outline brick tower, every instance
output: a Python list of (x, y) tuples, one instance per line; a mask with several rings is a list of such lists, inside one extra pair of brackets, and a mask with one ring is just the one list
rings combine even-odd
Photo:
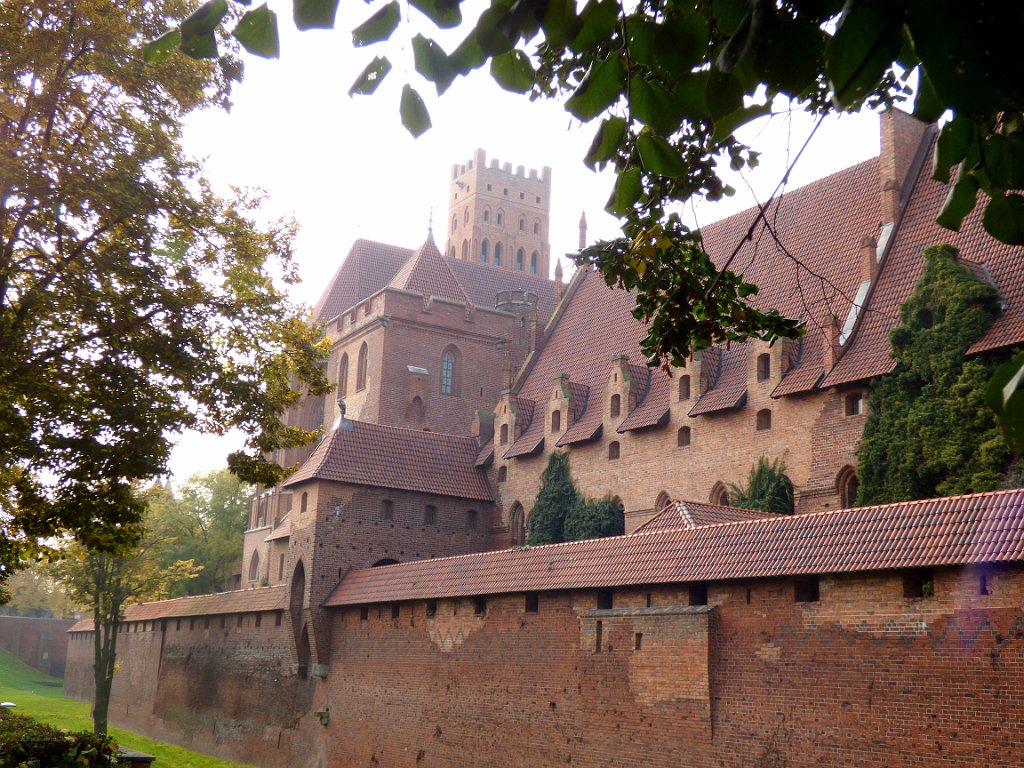
[(540, 172), (518, 166), (514, 172), (510, 163), (501, 164), (493, 158), (488, 166), (485, 152), (478, 148), (468, 163), (452, 167), (449, 203), (447, 254), (451, 258), (488, 264), (506, 270), (537, 274), (549, 278), (550, 255), (549, 234), (551, 179), (551, 169), (545, 166)]

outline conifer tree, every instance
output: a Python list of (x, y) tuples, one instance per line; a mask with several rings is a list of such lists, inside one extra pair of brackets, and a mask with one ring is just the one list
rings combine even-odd
[(560, 542), (564, 541), (564, 528), (566, 518), (579, 502), (579, 494), (570, 474), (568, 453), (563, 452), (555, 452), (550, 455), (548, 464), (541, 477), (541, 486), (532, 510), (530, 521), (530, 528), (527, 542), (530, 546)]
[(781, 514), (794, 514), (794, 485), (785, 472), (785, 462), (778, 458), (770, 462), (763, 455), (750, 470), (745, 485), (729, 485), (729, 498), (733, 505), (737, 507)]

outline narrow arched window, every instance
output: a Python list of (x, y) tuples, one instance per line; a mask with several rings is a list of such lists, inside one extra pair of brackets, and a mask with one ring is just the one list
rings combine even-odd
[(462, 260), (468, 260), (469, 254), (469, 244), (468, 240), (464, 240), (462, 250)]
[(679, 401), (685, 401), (690, 399), (691, 395), (691, 381), (689, 375), (684, 375), (680, 377), (678, 384), (678, 397)]
[(468, 207), (467, 207), (464, 212), (464, 224), (468, 224), (469, 220), (469, 212)]
[(457, 226), (457, 215), (453, 215), (452, 222), (452, 231), (456, 230)]
[(560, 431), (561, 427), (560, 420), (561, 422), (561, 414), (560, 410), (554, 410), (551, 414), (551, 431), (556, 432)]
[(504, 465), (498, 468), (497, 477), (498, 482), (505, 482), (507, 479), (507, 466)]
[(469, 531), (476, 531), (478, 526), (478, 512), (475, 510), (467, 510), (466, 515), (466, 529)]
[(511, 509), (509, 516), (509, 526), (510, 542), (512, 546), (520, 546), (524, 544), (526, 540), (525, 514), (522, 505), (517, 501)]
[(713, 487), (710, 496), (710, 503), (725, 506), (729, 506), (730, 502), (725, 485), (721, 481), (717, 481)]
[(339, 363), (337, 389), (339, 398), (347, 395), (347, 386), (349, 362), (347, 354), (344, 352)]
[(772, 425), (772, 415), (770, 409), (762, 409), (756, 413), (756, 429), (759, 431), (770, 430)]
[(450, 258), (454, 260), (456, 256), (456, 251), (454, 246), (452, 246), (450, 253)]
[(518, 248), (516, 255), (516, 269), (519, 271), (524, 271), (525, 263), (525, 253), (523, 248)]
[(621, 400), (620, 395), (616, 394), (611, 396), (610, 405), (610, 417), (615, 418), (619, 417), (621, 409)]
[(530, 272), (533, 274), (537, 274), (539, 255), (535, 250), (531, 255), (530, 264)]
[(499, 210), (497, 213), (496, 221), (496, 225), (500, 227), (503, 226), (503, 212)]
[(853, 467), (849, 466), (845, 466), (840, 472), (837, 477), (836, 484), (840, 502), (841, 508), (853, 508), (856, 504), (857, 498), (859, 491), (859, 480)]
[(672, 503), (669, 494), (665, 491), (661, 491), (658, 496), (655, 503), (655, 511), (659, 512), (663, 510)]
[(250, 562), (249, 575), (249, 581), (256, 581), (259, 577), (259, 568), (260, 564), (258, 551), (254, 551)]
[(524, 217), (519, 218), (519, 230), (521, 231), (525, 231), (526, 222)]
[(307, 510), (308, 500), (308, 496), (307, 492), (302, 492), (300, 499), (300, 513), (305, 513)]
[(358, 355), (357, 366), (357, 371), (356, 390), (359, 391), (366, 389), (367, 379), (368, 353), (368, 345), (364, 342), (361, 347)]
[(386, 499), (381, 502), (381, 508), (380, 513), (382, 521), (392, 521), (394, 518), (394, 503), (391, 499)]
[(494, 249), (494, 264), (500, 267), (501, 263), (502, 253), (503, 248), (501, 242), (495, 244)]
[(454, 358), (451, 352), (445, 352), (442, 361), (442, 371), (441, 390), (442, 394), (452, 394), (452, 381), (454, 370)]
[(609, 443), (608, 450), (608, 460), (616, 460), (620, 458), (620, 445), (618, 441), (614, 441)]
[(489, 223), (490, 217), (490, 210), (485, 208), (483, 212), (483, 222), (485, 223)]
[(424, 525), (437, 525), (437, 507), (434, 505), (426, 505), (424, 512)]
[(677, 447), (683, 447), (691, 445), (691, 427), (683, 426), (677, 431)]
[(769, 381), (771, 374), (771, 368), (770, 353), (761, 353), (757, 359), (757, 381), (760, 382)]
[(508, 445), (509, 429), (507, 424), (502, 424), (500, 430), (500, 445)]
[(481, 244), (480, 256), (480, 260), (483, 264), (488, 262), (488, 257), (489, 245), (488, 240), (484, 239)]
[(539, 222), (535, 222), (533, 226), (533, 233), (535, 234), (539, 234), (540, 225)]

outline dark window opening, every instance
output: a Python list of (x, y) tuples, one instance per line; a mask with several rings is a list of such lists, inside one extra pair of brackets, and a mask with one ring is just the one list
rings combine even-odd
[(643, 634), (639, 632), (635, 633), (634, 645), (634, 649), (638, 651), (642, 649)]
[(761, 431), (770, 430), (772, 425), (772, 415), (770, 409), (762, 409), (756, 413), (756, 430)]
[(608, 449), (608, 460), (616, 460), (620, 458), (620, 444), (616, 441), (614, 441), (609, 444)]
[(595, 653), (601, 653), (602, 649), (603, 635), (603, 625), (601, 621), (596, 621), (595, 638)]
[(257, 628), (261, 627), (262, 615), (261, 613), (257, 613), (255, 616), (255, 627)]
[(749, 604), (751, 603), (752, 593), (750, 588), (749, 588), (747, 589), (746, 590), (745, 601), (748, 605)]
[(935, 589), (933, 572), (929, 570), (923, 570), (904, 574), (903, 579), (903, 585), (904, 597), (908, 599), (928, 598), (933, 596)]
[(611, 418), (619, 417), (621, 408), (621, 400), (620, 395), (616, 394), (611, 396), (610, 405), (610, 414)]
[(820, 598), (820, 586), (818, 576), (810, 576), (796, 579), (794, 589), (794, 598), (795, 602), (818, 602)]
[(427, 600), (426, 603), (426, 617), (432, 617), (436, 616), (437, 610), (437, 600)]
[(845, 399), (845, 415), (850, 416), (861, 415), (863, 412), (863, 397), (860, 392), (848, 394)]
[(505, 445), (508, 443), (509, 429), (507, 424), (502, 424), (500, 430), (500, 444)]
[(498, 482), (505, 482), (507, 479), (507, 467), (504, 465), (498, 468), (497, 477)]
[(437, 525), (437, 507), (433, 505), (426, 505), (424, 513), (424, 525)]
[(708, 587), (706, 582), (699, 582), (697, 583), (691, 583), (688, 588), (688, 604), (691, 606), (703, 606), (708, 604)]
[(400, 616), (400, 605), (396, 603), (392, 605), (391, 610), (391, 615), (392, 619), (398, 619)]
[(524, 609), (526, 613), (537, 613), (539, 609), (539, 594), (534, 592), (532, 593), (526, 593)]
[(556, 410), (551, 413), (551, 431), (556, 432), (560, 431), (560, 415), (561, 415), (559, 410)]
[(367, 605), (362, 605), (364, 606), (360, 606), (360, 621), (368, 621), (369, 609)]
[(678, 399), (681, 401), (689, 400), (691, 396), (691, 384), (689, 375), (685, 375), (680, 377), (678, 385)]
[(487, 596), (477, 596), (473, 598), (473, 603), (474, 615), (481, 616), (486, 614), (487, 600)]
[(990, 593), (987, 575), (982, 574), (979, 579), (979, 595), (989, 595)]
[(684, 426), (679, 429), (677, 433), (677, 447), (685, 447), (690, 445), (692, 437), (691, 432), (691, 428)]
[(277, 627), (281, 626), (282, 622), (283, 615), (283, 611), (279, 610), (275, 612), (275, 626)]
[(600, 610), (610, 610), (613, 606), (613, 589), (601, 589), (597, 591), (597, 608)]
[(386, 499), (382, 501), (381, 508), (381, 519), (385, 521), (392, 521), (394, 518), (394, 504), (392, 500)]
[(476, 531), (478, 524), (478, 514), (476, 510), (468, 510), (466, 513), (466, 527), (468, 531)]
[(652, 593), (646, 593), (646, 607), (648, 608), (652, 607)]
[(757, 359), (757, 382), (763, 382), (769, 380), (771, 375), (771, 368), (770, 353), (761, 353)]

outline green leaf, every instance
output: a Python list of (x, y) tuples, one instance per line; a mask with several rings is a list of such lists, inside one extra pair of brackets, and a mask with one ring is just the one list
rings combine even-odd
[(710, 72), (703, 71), (685, 75), (680, 78), (673, 92), (674, 97), (682, 113), (689, 119), (693, 121), (704, 120), (710, 117), (706, 100), (706, 93)]
[(751, 105), (740, 109), (730, 114), (715, 120), (712, 142), (717, 143), (722, 142), (731, 135), (740, 127), (758, 118), (771, 113), (771, 105), (766, 103), (762, 105)]
[(410, 85), (406, 84), (403, 88), (400, 105), (400, 111), (402, 124), (414, 137), (418, 137), (431, 127), (430, 117), (422, 98)]
[(580, 15), (581, 27), (573, 42), (572, 47), (575, 51), (584, 51), (595, 47), (611, 38), (615, 30), (619, 15), (620, 5), (613, 0), (589, 0)]
[(877, 2), (869, 5), (855, 5), (843, 16), (836, 32), (826, 47), (826, 72), (833, 90), (833, 101), (838, 108), (845, 109), (856, 107), (876, 87), (901, 48), (901, 24), (893, 4)]
[(146, 44), (143, 49), (143, 59), (146, 64), (157, 64), (162, 62), (171, 56), (174, 50), (177, 49), (181, 42), (182, 36), (180, 29), (174, 29), (166, 32), (156, 39)]
[(655, 53), (656, 25), (638, 14), (626, 19), (627, 41), (629, 55), (632, 62), (646, 66), (653, 66)]
[(646, 132), (637, 137), (637, 149), (645, 170), (651, 173), (666, 177), (675, 178), (686, 175), (687, 166), (677, 150), (670, 145), (665, 139)]
[(636, 167), (631, 167), (620, 173), (616, 181), (611, 198), (606, 205), (606, 211), (613, 215), (621, 218), (627, 216), (635, 203), (639, 200), (643, 190), (642, 183), (642, 177), (640, 169)]
[(226, 15), (228, 8), (226, 0), (208, 0), (181, 23), (181, 36), (180, 51), (195, 59), (210, 59), (217, 58), (218, 54), (215, 36), (214, 32), (222, 19)]
[(541, 18), (541, 25), (545, 33), (546, 43), (551, 46), (556, 47), (567, 44), (575, 38), (578, 28), (579, 20), (575, 12), (575, 0), (547, 0), (543, 5), (544, 9)]
[(339, 0), (293, 0), (293, 18), (297, 28), (301, 31), (312, 29), (334, 29)]
[(719, 31), (726, 36), (733, 36), (746, 17), (749, 11), (748, 3), (744, 0), (716, 0), (712, 5), (713, 18)]
[(369, 95), (374, 93), (386, 75), (390, 72), (392, 65), (386, 57), (377, 56), (369, 63), (350, 88), (348, 92), (348, 96), (359, 95)]
[(915, 100), (913, 116), (924, 122), (931, 123), (937, 122), (947, 108), (936, 93), (928, 75), (923, 68), (918, 68), (918, 87)]
[(477, 35), (477, 31), (473, 30), (449, 56), (449, 62), (455, 71), (459, 74), (465, 75), (481, 66), (486, 62), (488, 55), (481, 46)]
[(731, 114), (742, 108), (743, 104), (743, 89), (738, 79), (732, 74), (718, 71), (713, 69), (708, 76), (705, 93), (705, 97), (710, 116), (715, 119)]
[(814, 23), (796, 20), (771, 25), (755, 43), (753, 65), (761, 80), (771, 88), (792, 96), (801, 94), (813, 87), (823, 64), (826, 36)]
[(969, 119), (957, 116), (943, 127), (936, 143), (934, 153), (932, 179), (948, 184), (950, 177), (949, 172), (952, 166), (962, 162), (969, 152), (972, 143), (976, 142), (976, 125)]
[(655, 42), (655, 63), (664, 72), (679, 75), (696, 66), (703, 61), (707, 54), (709, 41), (709, 27), (706, 18), (697, 12), (683, 16), (676, 17), (658, 25)]
[(517, 93), (526, 93), (533, 87), (535, 80), (535, 73), (528, 57), (525, 53), (519, 50), (513, 50), (495, 57), (491, 61), (490, 72), (495, 81), (506, 90)]
[(597, 170), (612, 159), (622, 144), (627, 131), (628, 123), (624, 118), (613, 116), (602, 121), (584, 160), (585, 164), (593, 170)]
[(591, 120), (615, 103), (622, 94), (625, 71), (621, 60), (617, 54), (613, 53), (606, 59), (595, 64), (570, 98), (566, 101), (565, 108), (573, 115), (584, 122)]
[(360, 47), (389, 39), (400, 22), (400, 12), (398, 0), (393, 0), (382, 7), (352, 32), (353, 46)]
[(451, 84), (457, 73), (449, 62), (446, 54), (440, 46), (434, 41), (425, 37), (421, 34), (417, 34), (412, 41), (415, 69), (427, 80), (434, 83), (438, 94), (444, 93)]
[(445, 29), (457, 27), (462, 21), (462, 16), (458, 0), (410, 0), (410, 4), (425, 14), (438, 28)]
[(986, 388), (985, 397), (987, 403), (997, 415), (1005, 438), (1015, 453), (1020, 454), (1024, 449), (1024, 387), (1024, 351), (1009, 361), (1000, 365), (995, 371)]
[(265, 4), (258, 8), (245, 13), (239, 21), (232, 34), (243, 46), (250, 53), (266, 58), (279, 58), (280, 50), (276, 14)]
[(958, 232), (963, 219), (974, 209), (978, 187), (978, 180), (961, 166), (960, 175), (957, 181), (950, 190), (942, 209), (936, 219), (937, 223), (946, 228)]
[(662, 136), (670, 136), (679, 129), (682, 116), (678, 103), (672, 94), (659, 84), (646, 81), (638, 76), (629, 80), (628, 99), (631, 117), (651, 127)]
[(747, 13), (734, 34), (730, 38), (721, 49), (715, 61), (716, 68), (723, 72), (731, 72), (743, 59), (751, 48), (754, 37), (752, 21), (753, 13)]
[(508, 9), (501, 5), (492, 5), (481, 14), (475, 29), (476, 41), (485, 54), (493, 57), (513, 49), (513, 43), (505, 33), (503, 29), (503, 23), (508, 14)]
[(1004, 189), (1024, 188), (1024, 136), (1018, 133), (1007, 136), (996, 134), (990, 135), (984, 142), (982, 154), (985, 168), (989, 177), (993, 183)]
[(983, 218), (983, 224), (987, 232), (1000, 241), (1012, 245), (1024, 245), (1024, 197), (1015, 193), (1009, 193), (1004, 196), (995, 197), (991, 199), (986, 207)]

